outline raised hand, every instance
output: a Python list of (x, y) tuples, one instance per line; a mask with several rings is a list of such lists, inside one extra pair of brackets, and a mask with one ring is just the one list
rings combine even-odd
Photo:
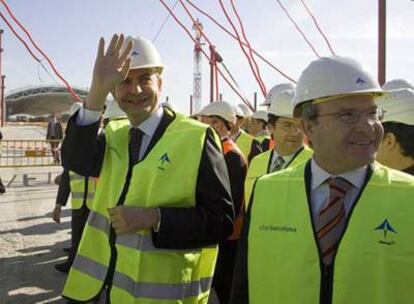
[(104, 50), (105, 42), (103, 38), (100, 39), (98, 49), (97, 57), (95, 62), (91, 87), (85, 106), (89, 109), (94, 110), (102, 110), (105, 102), (106, 97), (116, 86), (118, 84), (125, 79), (129, 70), (131, 58), (129, 57), (133, 44), (131, 40), (121, 53), (122, 46), (124, 42), (124, 35), (122, 34), (119, 36), (115, 34), (112, 38), (106, 52)]

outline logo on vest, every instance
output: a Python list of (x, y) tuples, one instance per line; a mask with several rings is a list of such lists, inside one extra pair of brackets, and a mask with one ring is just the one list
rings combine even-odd
[(390, 240), (390, 236), (389, 232), (395, 233), (395, 234), (397, 233), (390, 224), (386, 218), (379, 226), (374, 229), (375, 230), (382, 230), (383, 232), (383, 239), (378, 241), (381, 244), (387, 245), (391, 245), (395, 244), (395, 242), (394, 240)]
[(160, 164), (158, 167), (158, 169), (163, 170), (161, 171), (165, 171), (165, 163), (171, 164), (171, 162), (167, 153), (165, 153), (159, 158)]
[(297, 229), (298, 228), (285, 225), (281, 226), (275, 225), (269, 224), (271, 225), (262, 224), (261, 226), (260, 224), (259, 231), (262, 232), (297, 232)]

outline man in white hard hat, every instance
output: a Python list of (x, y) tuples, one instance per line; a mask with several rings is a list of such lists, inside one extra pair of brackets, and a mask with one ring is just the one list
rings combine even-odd
[(385, 91), (390, 91), (402, 89), (410, 89), (414, 90), (414, 85), (405, 79), (397, 78), (398, 79), (393, 79), (389, 81), (388, 81), (382, 85), (382, 89)]
[(269, 91), (264, 101), (264, 102), (260, 105), (269, 107), (274, 99), (274, 96), (283, 91), (288, 90), (294, 90), (295, 88), (295, 86), (291, 83), (281, 83), (272, 87)]
[(414, 296), (414, 291), (410, 283), (414, 280), (414, 239), (412, 232), (414, 213), (414, 177), (383, 166), (375, 162), (376, 153), (382, 140), (383, 130), (380, 121), (382, 114), (376, 104), (376, 97), (383, 92), (377, 81), (367, 73), (364, 67), (352, 59), (334, 56), (313, 61), (303, 72), (296, 87), (294, 103), (294, 116), (302, 118), (302, 126), (306, 135), (312, 143), (314, 155), (308, 162), (259, 178), (255, 186), (239, 245), (238, 257), (235, 271), (238, 275), (234, 282), (231, 304), (301, 303), (342, 304), (373, 303), (409, 303)]
[(225, 101), (216, 101), (207, 105), (200, 111), (201, 121), (210, 125), (216, 129), (222, 141), (224, 156), (228, 171), (236, 218), (232, 235), (225, 241), (219, 243), (219, 250), (213, 282), (213, 287), (221, 303), (229, 303), (236, 254), (237, 242), (240, 236), (245, 207), (243, 198), (244, 192), (244, 185), (247, 169), (247, 164), (242, 153), (234, 142), (229, 137), (231, 128), (236, 122), (236, 116), (234, 107), (229, 103)]
[(383, 121), (384, 133), (384, 137), (377, 156), (377, 160), (384, 165), (414, 175), (414, 90), (410, 89), (393, 90), (389, 95), (383, 97), (379, 102), (379, 106), (385, 110), (385, 118)]
[(304, 136), (299, 119), (293, 117), (293, 89), (279, 92), (272, 96), (271, 104), (268, 111), (268, 126), (273, 138), (278, 143), (271, 149), (258, 155), (252, 159), (248, 171), (245, 184), (245, 196), (246, 208), (248, 205), (251, 193), (255, 180), (265, 174), (275, 172), (291, 166), (299, 164), (309, 159), (312, 155), (312, 150), (304, 145)]
[(112, 120), (116, 120), (127, 119), (127, 114), (121, 109), (116, 101), (112, 99), (111, 99), (106, 102), (105, 109), (102, 115), (103, 124), (103, 128), (105, 128), (108, 123)]
[(235, 107), (236, 117), (236, 122), (231, 131), (231, 138), (241, 150), (245, 158), (249, 162), (255, 156), (261, 153), (262, 151), (260, 144), (256, 139), (245, 131), (244, 131), (242, 127), (247, 119), (249, 119), (248, 113), (247, 111), (243, 111), (241, 107), (237, 106)]
[[(63, 297), (76, 302), (89, 302), (101, 296), (100, 301), (106, 303), (205, 303), (208, 297), (213, 275), (218, 243), (226, 239), (232, 233), (234, 214), (226, 166), (221, 150), (221, 143), (214, 130), (167, 108), (160, 107), (160, 97), (162, 85), (161, 73), (163, 68), (159, 53), (150, 41), (141, 37), (127, 37), (114, 35), (105, 51), (103, 37), (100, 41), (90, 92), (85, 102), (85, 106), (70, 119), (63, 147), (65, 167), (85, 176), (100, 176), (95, 197), (76, 257), (68, 276), (63, 292)], [(95, 137), (106, 96), (111, 92), (129, 120), (110, 121), (102, 136)]]
[(249, 132), (249, 134), (253, 136), (257, 141), (259, 141), (263, 152), (269, 150), (271, 137), (270, 137), (267, 125), (267, 111), (263, 110), (258, 110), (250, 117)]

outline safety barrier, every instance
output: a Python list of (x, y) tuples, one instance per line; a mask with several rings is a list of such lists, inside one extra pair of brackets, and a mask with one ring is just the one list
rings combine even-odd
[(6, 168), (7, 167), (30, 167), (53, 166), (60, 165), (54, 158), (52, 151), (52, 146), (54, 151), (60, 155), (60, 140), (1, 140), (0, 143), (1, 148), (0, 153), (0, 167)]

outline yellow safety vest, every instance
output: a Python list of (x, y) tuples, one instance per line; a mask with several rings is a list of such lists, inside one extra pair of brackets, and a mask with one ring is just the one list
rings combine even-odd
[[(269, 173), (271, 162), (273, 155), (273, 149), (262, 153), (254, 157), (251, 161), (247, 174), (245, 182), (245, 201), (246, 211), (248, 206), (252, 190), (256, 179), (260, 177), (265, 174)], [(313, 150), (306, 146), (305, 146), (299, 150), (293, 158), (286, 166), (286, 168), (288, 167), (297, 165), (311, 158), (313, 154)]]
[[(300, 304), (307, 303), (360, 304), (366, 303), (385, 304), (413, 304), (414, 292), (412, 284), (414, 280), (414, 177), (376, 163), (375, 168), (364, 189), (348, 216), (348, 224), (341, 240), (329, 276), (325, 271), (326, 267), (322, 264), (312, 223), (312, 213), (304, 179), (310, 180), (310, 167), (308, 162), (273, 174), (265, 175), (257, 181), (253, 197), (248, 239), (248, 264), (249, 304)], [(331, 300), (321, 301), (321, 289), (331, 286), (330, 292)]]
[(234, 141), (239, 148), (243, 154), (246, 160), (248, 161), (251, 151), (252, 143), (255, 138), (244, 131), (245, 130), (240, 129), (240, 134), (236, 139), (235, 141)]
[[(95, 194), (95, 179), (92, 177), (87, 178), (76, 173), (72, 171), (69, 171), (70, 186), (71, 192), (71, 209), (80, 209), (82, 206), (86, 195), (86, 205), (90, 210)], [(86, 194), (85, 192), (86, 189)]]
[[(116, 206), (122, 196), (128, 168), (128, 139), (129, 123), (124, 121), (109, 122), (105, 130), (106, 142), (106, 150), (95, 199), (80, 245), (79, 250), (64, 287), (63, 297), (80, 301), (89, 301), (98, 295), (103, 287), (107, 276), (111, 258), (114, 266), (114, 272), (110, 296), (111, 303), (160, 304), (186, 303), (193, 304), (207, 303), (217, 254), (217, 246), (184, 250), (170, 250), (157, 248), (153, 245), (151, 230), (142, 230), (136, 233), (116, 236), (111, 232), (107, 208)], [(176, 116), (152, 150), (132, 169), (129, 189), (125, 196), (124, 205), (144, 207), (165, 207), (184, 208), (193, 207), (196, 199), (196, 184), (200, 161), (205, 140), (206, 126), (176, 113)], [(220, 146), (220, 139), (216, 136), (217, 145)], [(111, 249), (116, 251), (116, 255), (111, 254)]]
[(262, 134), (257, 136), (254, 138), (258, 141), (259, 141), (260, 144), (262, 144), (262, 143), (265, 139), (269, 139), (270, 140), (271, 138), (272, 137), (267, 134)]

